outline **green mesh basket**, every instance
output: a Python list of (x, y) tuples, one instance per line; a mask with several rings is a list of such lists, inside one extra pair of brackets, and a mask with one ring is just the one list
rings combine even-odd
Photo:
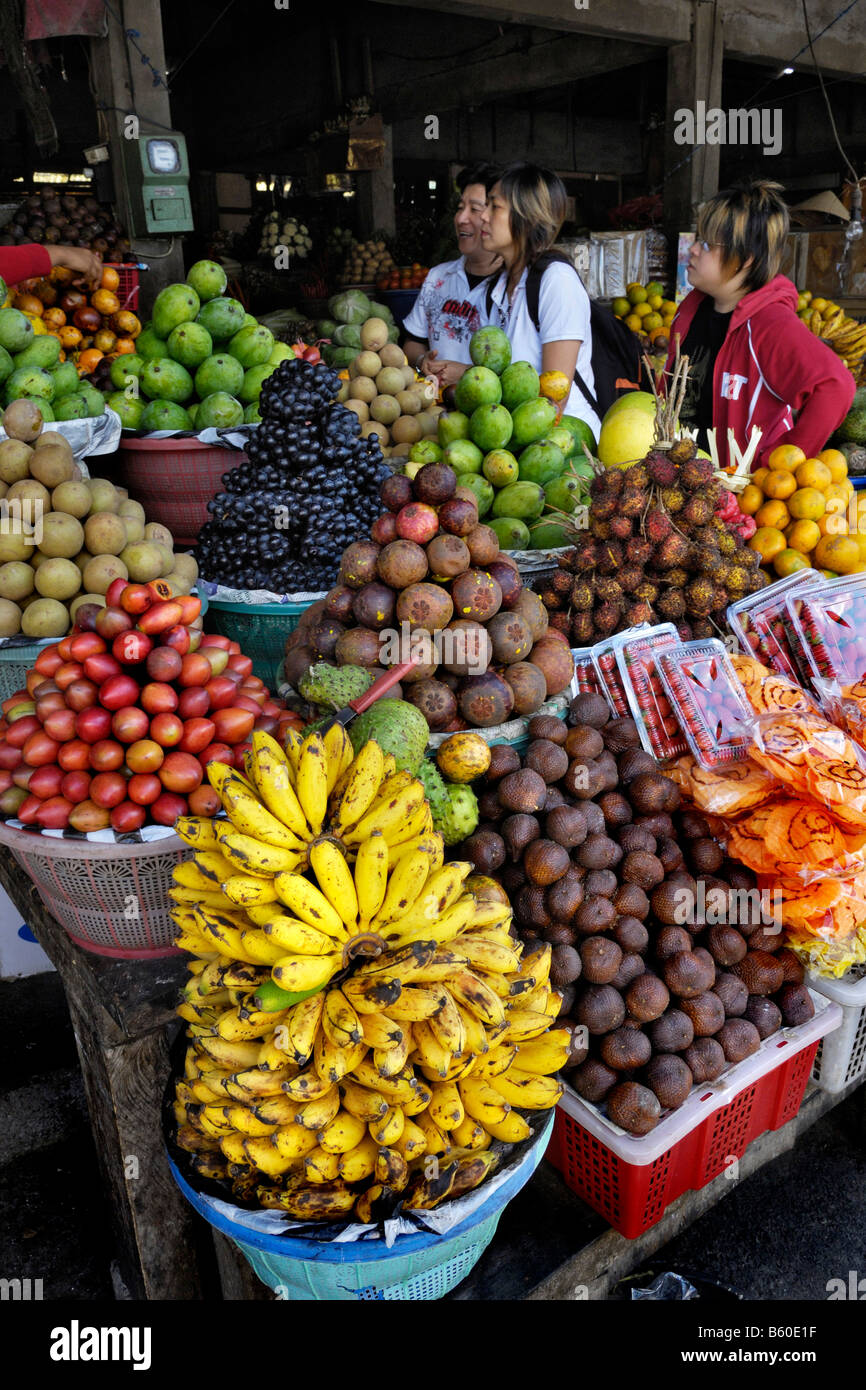
[(37, 657), (42, 649), (59, 639), (53, 638), (40, 641), (26, 641), (18, 645), (6, 642), (0, 649), (0, 702), (24, 688), (27, 674), (32, 668)]
[(223, 635), (239, 643), (243, 653), (252, 659), (254, 673), (273, 691), (278, 688), (278, 673), (283, 659), (286, 641), (289, 635), (297, 626), (304, 611), (323, 594), (316, 594), (302, 600), (271, 604), (248, 604), (211, 599), (208, 610), (207, 630)]

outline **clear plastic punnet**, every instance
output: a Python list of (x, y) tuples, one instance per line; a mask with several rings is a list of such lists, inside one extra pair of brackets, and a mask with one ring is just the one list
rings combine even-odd
[(748, 758), (753, 713), (745, 692), (722, 642), (714, 639), (683, 643), (661, 652), (657, 658), (657, 669), (671, 706), (695, 759), (705, 770), (716, 771)]
[(689, 745), (658, 673), (656, 662), (662, 651), (681, 644), (675, 625), (669, 623), (632, 633), (627, 633), (616, 654), (620, 677), (627, 697), (630, 712), (636, 723), (644, 749), (659, 760), (666, 760), (687, 752)]
[(796, 649), (796, 642), (792, 640), (791, 621), (786, 602), (790, 596), (818, 587), (825, 587), (825, 582), (817, 570), (807, 569), (781, 579), (751, 595), (732, 604), (727, 610), (727, 619), (745, 653), (758, 659), (777, 673), (795, 680), (808, 673), (808, 669)]

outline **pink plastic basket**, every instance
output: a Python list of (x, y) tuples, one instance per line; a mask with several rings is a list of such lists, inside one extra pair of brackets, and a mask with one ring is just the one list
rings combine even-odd
[(191, 854), (189, 849), (175, 834), (150, 843), (102, 844), (89, 840), (66, 839), (16, 829), (0, 823), (0, 842), (8, 847), (19, 865), (33, 882), (46, 908), (78, 946), (99, 955), (127, 959), (144, 959), (178, 954), (173, 942), (177, 930), (169, 915), (172, 903), (168, 896), (174, 867)]
[(136, 312), (138, 308), (139, 290), (139, 271), (135, 265), (120, 264), (114, 263), (111, 267), (117, 271), (119, 278), (119, 284), (116, 293), (120, 303), (120, 310)]
[(244, 452), (205, 445), (195, 439), (174, 438), (152, 439), (122, 438), (118, 453), (119, 481), (144, 508), (149, 520), (160, 523), (170, 530), (177, 546), (193, 546), (201, 528), (208, 519), (207, 504), (222, 488), (222, 475), (246, 460)]

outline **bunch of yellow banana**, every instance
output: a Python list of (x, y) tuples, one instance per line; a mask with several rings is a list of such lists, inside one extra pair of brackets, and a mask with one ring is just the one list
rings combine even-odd
[(813, 310), (805, 320), (812, 333), (826, 341), (853, 373), (859, 385), (866, 381), (866, 325), (848, 316), (842, 308), (837, 307), (828, 318), (823, 318), (820, 310)]
[[(278, 1207), (299, 1219), (374, 1219), (401, 1193), (410, 1206), (432, 1206), (484, 1181), (501, 1151), (493, 1141), (511, 1144), (533, 1133), (523, 1114), (554, 1106), (562, 1092), (554, 1074), (567, 1061), (569, 1033), (553, 1027), (562, 998), (549, 987), (550, 946), (526, 951), (512, 933), (506, 896), (497, 887), (469, 877), (469, 863), (445, 864), (441, 837), (433, 833), (422, 788), (408, 774), (394, 772), (375, 743), (351, 759), (324, 755), (302, 780), (306, 740), (295, 740), (284, 754), (269, 736), (254, 735), (246, 779), (228, 769), (209, 771), (230, 823), (185, 818), (177, 829), (196, 852), (174, 877), (176, 942), (194, 957), (179, 1012), (188, 1025), (190, 1044), (175, 1103), (179, 1143), (202, 1176), (229, 1180), (236, 1198)], [(280, 796), (295, 791), (303, 826), (290, 801), (275, 794), (270, 771), (280, 759), (293, 773), (280, 772)]]

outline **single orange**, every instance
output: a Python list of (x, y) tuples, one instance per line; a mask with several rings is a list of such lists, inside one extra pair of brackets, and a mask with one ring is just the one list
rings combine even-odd
[(860, 571), (862, 563), (859, 545), (855, 539), (847, 536), (828, 537), (823, 537), (816, 548), (814, 557), (817, 564), (823, 567), (829, 568), (840, 574), (850, 574)]
[(803, 487), (797, 489), (789, 500), (789, 509), (791, 516), (797, 519), (806, 519), (817, 520), (824, 515), (826, 508), (826, 500), (822, 492), (812, 487)]
[(539, 381), (540, 395), (557, 402), (566, 398), (571, 390), (571, 385), (564, 373), (557, 371), (546, 371), (541, 374)]
[(102, 271), (101, 288), (114, 292), (119, 288), (119, 272), (112, 266), (104, 266)]
[(755, 521), (758, 528), (767, 527), (775, 528), (781, 531), (789, 524), (791, 519), (788, 509), (781, 500), (772, 500), (765, 503), (755, 514)]
[(98, 289), (91, 295), (91, 305), (102, 315), (109, 316), (118, 312), (120, 305), (117, 295), (106, 289)]
[(798, 465), (806, 460), (806, 455), (798, 446), (783, 444), (776, 447), (769, 456), (768, 464), (771, 469), (795, 469)]
[(779, 554), (787, 548), (785, 536), (777, 527), (763, 526), (757, 529), (755, 533), (748, 542), (748, 546), (759, 554), (764, 562), (770, 562)]
[(826, 512), (817, 521), (817, 526), (822, 537), (828, 536), (833, 537), (847, 534), (848, 524), (846, 516), (840, 513)]
[(798, 571), (810, 568), (809, 561), (802, 553), (792, 548), (787, 548), (774, 557), (773, 566), (776, 574), (780, 577), (785, 577)]
[(787, 528), (785, 533), (789, 548), (804, 554), (809, 554), (815, 547), (821, 539), (821, 533), (818, 524), (812, 520), (803, 519), (795, 522)]
[(811, 458), (798, 465), (794, 473), (798, 487), (812, 487), (822, 491), (833, 483), (832, 476), (828, 467), (816, 458)]
[(752, 473), (750, 479), (751, 483), (758, 487), (763, 491), (763, 485), (771, 470), (769, 468), (763, 467)]
[(763, 504), (765, 499), (763, 493), (759, 487), (750, 482), (738, 496), (739, 509), (746, 515), (753, 516)]
[(780, 469), (770, 470), (763, 486), (763, 491), (768, 498), (784, 500), (790, 497), (797, 490), (798, 480), (789, 470)]
[(833, 482), (842, 482), (848, 475), (848, 468), (846, 456), (839, 450), (830, 448), (821, 451), (815, 456), (830, 469)]
[(135, 352), (135, 343), (133, 339), (129, 337), (118, 337), (115, 342), (114, 349), (115, 354), (120, 355), (127, 355)]

